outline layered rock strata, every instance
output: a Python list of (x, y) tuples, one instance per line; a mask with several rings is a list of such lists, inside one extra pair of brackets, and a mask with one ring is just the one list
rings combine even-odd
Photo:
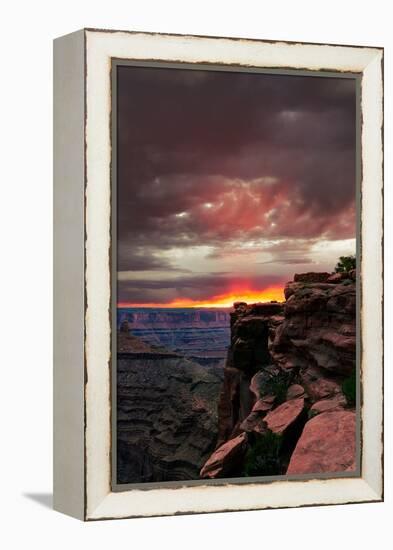
[(128, 334), (125, 329), (118, 335), (119, 353), (117, 364), (117, 470), (119, 483), (133, 483), (197, 479), (202, 466), (215, 447), (217, 439), (217, 403), (222, 380), (222, 368), (212, 367), (203, 367), (175, 354), (158, 352)]

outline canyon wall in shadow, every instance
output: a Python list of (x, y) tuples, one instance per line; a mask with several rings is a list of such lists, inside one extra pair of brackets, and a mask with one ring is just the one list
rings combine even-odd
[(118, 483), (132, 483), (197, 479), (201, 467), (215, 447), (217, 442), (218, 419), (217, 404), (223, 378), (223, 366), (200, 365), (183, 356), (162, 348), (154, 348), (139, 338), (129, 334), (128, 323), (123, 321), (122, 328), (118, 334), (117, 389), (117, 461)]

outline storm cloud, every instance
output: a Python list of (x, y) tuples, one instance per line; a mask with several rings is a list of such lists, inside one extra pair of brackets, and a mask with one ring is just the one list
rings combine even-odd
[[(174, 293), (197, 294), (194, 286), (179, 285), (181, 273), (196, 273), (200, 294), (213, 288), (204, 278), (221, 280), (217, 273), (225, 256), (250, 256), (250, 274), (260, 269), (252, 284), (267, 284), (267, 278), (290, 279), (295, 265), (317, 263), (313, 254), (317, 242), (354, 241), (356, 223), (355, 200), (356, 92), (354, 79), (308, 76), (293, 76), (197, 70), (132, 67), (118, 67), (118, 206), (118, 269), (120, 273), (145, 272), (144, 279), (119, 277), (119, 297), (120, 301), (150, 300), (157, 289), (156, 284), (161, 272), (179, 272), (166, 289), (169, 300)], [(206, 261), (203, 274), (198, 250), (203, 250)], [(230, 276), (235, 279), (239, 276), (235, 260)], [(332, 263), (339, 254), (329, 245)], [(158, 298), (165, 301), (165, 292), (161, 285)], [(180, 256), (189, 257), (189, 264), (181, 260)]]

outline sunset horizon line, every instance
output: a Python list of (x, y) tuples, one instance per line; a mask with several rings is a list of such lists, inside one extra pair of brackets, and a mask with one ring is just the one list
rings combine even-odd
[(284, 290), (283, 286), (272, 286), (262, 290), (245, 289), (240, 291), (230, 291), (224, 294), (216, 295), (204, 300), (194, 300), (186, 298), (179, 298), (166, 303), (154, 302), (147, 303), (121, 302), (117, 302), (117, 308), (154, 308), (159, 309), (174, 308), (172, 309), (180, 308), (232, 308), (235, 302), (256, 303), (269, 302), (273, 301), (282, 302), (285, 300), (284, 295)]

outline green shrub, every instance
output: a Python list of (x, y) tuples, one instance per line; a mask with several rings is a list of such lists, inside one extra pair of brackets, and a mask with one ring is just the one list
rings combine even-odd
[(276, 397), (275, 404), (278, 405), (286, 401), (286, 396), (288, 388), (293, 382), (294, 374), (290, 371), (280, 371), (276, 374), (272, 374), (270, 378), (266, 381), (261, 391), (260, 396), (262, 397), (266, 395), (273, 395)]
[(350, 376), (343, 381), (342, 386), (342, 391), (345, 396), (347, 400), (348, 405), (352, 406), (355, 405), (356, 401), (356, 371), (354, 371)]
[(338, 273), (346, 273), (354, 269), (356, 269), (356, 258), (355, 254), (350, 256), (341, 256), (335, 268), (335, 272)]
[(282, 467), (280, 454), (282, 443), (282, 436), (274, 434), (275, 433), (269, 431), (265, 434), (261, 435), (255, 437), (255, 440), (246, 453), (244, 465), (244, 476), (258, 476), (277, 475), (281, 474)]

